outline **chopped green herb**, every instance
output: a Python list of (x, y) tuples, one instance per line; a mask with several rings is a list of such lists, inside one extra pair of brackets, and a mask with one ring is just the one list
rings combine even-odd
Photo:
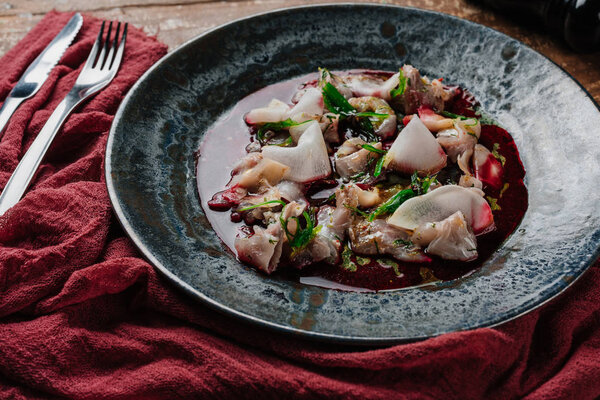
[(354, 207), (344, 204), (344, 208), (345, 206), (348, 210), (349, 209), (355, 213), (366, 218), (370, 217), (369, 216), (369, 214), (355, 207)]
[(415, 244), (412, 243), (412, 241), (409, 241), (401, 239), (398, 239), (393, 242), (394, 244), (399, 246), (402, 245), (405, 247), (411, 247)]
[(506, 158), (498, 152), (499, 147), (500, 147), (499, 143), (494, 143), (492, 153), (493, 156), (501, 162), (502, 166), (504, 166), (506, 161)]
[(407, 85), (409, 81), (405, 76), (403, 72), (402, 68), (400, 68), (399, 73), (399, 82), (398, 86), (394, 89), (393, 88), (390, 92), (391, 97), (394, 98), (400, 96), (405, 92)]
[[(376, 139), (371, 121), (366, 117), (361, 117), (357, 111), (331, 83), (327, 82), (322, 86), (322, 91), (324, 103), (328, 110), (343, 117), (343, 118), (354, 117), (358, 118), (358, 122), (363, 135), (370, 140)], [(368, 116), (382, 115), (384, 114), (371, 113), (367, 113)]]
[(427, 193), (431, 185), (438, 183), (437, 179), (437, 175), (433, 175), (422, 178), (420, 178), (416, 170), (411, 177), (411, 183), (413, 191), (420, 195)]
[(502, 197), (504, 193), (509, 187), (509, 183), (505, 183), (502, 188), (499, 194), (499, 198), (503, 198)]
[(377, 148), (372, 145), (368, 144), (365, 144), (361, 145), (362, 148), (374, 153), (381, 154), (383, 155), (386, 154), (386, 151), (382, 150)]
[[(318, 233), (322, 229), (322, 225), (315, 225), (315, 219), (314, 213), (309, 214), (306, 210), (302, 213), (305, 223), (305, 227), (301, 227), (300, 221), (298, 217), (292, 217), (285, 219), (280, 215), (280, 222), (288, 239), (289, 244), (292, 249), (292, 257), (307, 246), (310, 242)], [(288, 229), (289, 220), (296, 220), (296, 233), (292, 234)]]
[(247, 211), (261, 207), (272, 204), (279, 204), (285, 206), (286, 204), (284, 201), (280, 200), (269, 200), (271, 201), (267, 201), (243, 208), (239, 210), (238, 211), (242, 212)]
[(277, 122), (272, 122), (266, 123), (260, 127), (257, 133), (257, 138), (262, 144), (265, 139), (265, 133), (270, 130), (273, 131), (278, 131), (287, 128), (304, 124), (312, 120), (308, 120), (303, 122), (295, 122), (289, 118), (283, 121)]
[(369, 264), (371, 261), (371, 259), (367, 257), (361, 257), (357, 256), (356, 259), (357, 263), (362, 266)]
[(324, 84), (322, 89), (324, 102), (326, 107), (331, 111), (338, 114), (352, 113), (356, 111), (355, 109), (337, 89), (330, 83), (328, 82)]
[(376, 178), (381, 174), (383, 165), (385, 158), (386, 157), (380, 157), (375, 166), (375, 168), (372, 176)]
[(357, 117), (373, 117), (379, 119), (385, 119), (389, 117), (391, 115), (389, 114), (382, 113), (368, 112), (357, 112), (350, 115)]
[(342, 264), (343, 268), (351, 272), (356, 272), (357, 269), (357, 265), (351, 260), (352, 254), (352, 250), (347, 246), (349, 245), (344, 245), (344, 248), (341, 255), (342, 255)]
[(366, 172), (362, 171), (350, 177), (349, 179), (353, 181), (357, 181), (361, 179), (362, 178), (367, 175)]
[(486, 196), (486, 200), (487, 199), (489, 204), (492, 211), (501, 210), (501, 208), (497, 203), (498, 199), (494, 198), (490, 196)]
[(470, 124), (464, 123), (465, 127), (473, 127), (477, 125), (479, 121), (475, 118), (472, 118), (474, 122)]
[(272, 144), (274, 145), (282, 147), (287, 147), (293, 144), (293, 139), (290, 135), (286, 140), (280, 143)]
[(390, 198), (375, 210), (369, 217), (369, 221), (372, 221), (379, 216), (385, 214), (391, 214), (402, 204), (407, 200), (417, 195), (412, 189), (405, 189), (407, 190), (402, 190), (397, 193)]
[(441, 111), (440, 113), (441, 115), (449, 118), (456, 119), (465, 120), (470, 118), (463, 116), (446, 111)]

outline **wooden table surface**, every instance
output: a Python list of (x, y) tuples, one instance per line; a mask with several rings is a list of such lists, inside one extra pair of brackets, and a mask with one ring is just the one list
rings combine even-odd
[[(0, 56), (18, 42), (46, 13), (54, 8), (59, 11), (78, 11), (107, 19), (116, 19), (129, 22), (139, 27), (143, 27), (148, 34), (156, 35), (172, 49), (187, 40), (213, 27), (237, 18), (265, 11), (289, 6), (322, 3), (343, 2), (334, 0), (319, 1), (309, 0), (258, 0), (250, 1), (242, 0), (222, 1), (200, 0), (8, 0), (4, 1), (0, 0)], [(538, 29), (520, 25), (509, 19), (480, 6), (476, 0), (394, 0), (392, 1), (369, 1), (375, 2), (416, 7), (444, 12), (492, 27), (522, 41), (553, 60), (574, 76), (592, 95), (600, 104), (600, 52), (589, 54), (576, 54), (558, 39), (550, 36)]]

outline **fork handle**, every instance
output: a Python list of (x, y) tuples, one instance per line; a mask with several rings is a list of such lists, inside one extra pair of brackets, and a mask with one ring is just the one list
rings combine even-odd
[(65, 120), (79, 102), (76, 93), (70, 92), (58, 105), (29, 148), (19, 163), (9, 179), (0, 196), (0, 215), (2, 215), (15, 204), (19, 201), (27, 189), (51, 143)]

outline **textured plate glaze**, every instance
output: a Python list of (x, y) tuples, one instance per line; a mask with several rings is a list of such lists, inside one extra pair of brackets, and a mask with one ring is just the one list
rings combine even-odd
[[(518, 41), (486, 27), (438, 13), (398, 7), (366, 4), (313, 6), (282, 10), (235, 21), (199, 36), (166, 56), (142, 77), (123, 102), (114, 121), (107, 146), (106, 175), (111, 200), (122, 225), (146, 257), (178, 286), (218, 309), (276, 329), (315, 338), (358, 343), (383, 343), (424, 338), (443, 333), (498, 324), (527, 312), (561, 292), (590, 266), (598, 256), (600, 237), (600, 111), (585, 91), (558, 66)], [(200, 205), (196, 189), (194, 155), (208, 127), (244, 96), (266, 85), (317, 70), (320, 65), (333, 69), (364, 68), (394, 70), (409, 62), (431, 76), (441, 76), (472, 91), (487, 111), (515, 137), (526, 171), (530, 206), (519, 228), (477, 272), (459, 280), (426, 287), (370, 294), (333, 291), (267, 277), (240, 265), (211, 229)]]

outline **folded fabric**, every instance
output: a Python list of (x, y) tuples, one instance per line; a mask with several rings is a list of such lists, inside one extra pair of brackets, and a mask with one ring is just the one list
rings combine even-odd
[[(155, 399), (188, 398), (255, 398), (458, 399), (563, 398), (592, 399), (600, 396), (600, 266), (596, 264), (563, 295), (537, 310), (501, 326), (445, 335), (420, 342), (380, 348), (352, 347), (305, 341), (252, 326), (213, 311), (183, 295), (162, 278), (138, 253), (112, 214), (103, 175), (105, 145), (112, 119), (122, 98), (141, 74), (166, 53), (166, 46), (135, 28), (130, 29), (123, 64), (113, 83), (71, 115), (48, 153), (26, 197), (0, 219), (0, 398)], [(0, 188), (4, 186), (14, 168), (59, 101), (71, 87), (98, 33), (100, 21), (85, 15), (82, 30), (38, 94), (16, 111), (0, 144)], [(4, 99), (25, 69), (72, 15), (51, 12), (13, 49), (0, 60), (0, 99)]]

